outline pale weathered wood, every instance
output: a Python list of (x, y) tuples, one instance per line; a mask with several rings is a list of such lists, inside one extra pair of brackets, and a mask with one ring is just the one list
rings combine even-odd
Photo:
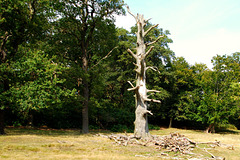
[[(189, 155), (192, 160), (222, 160), (226, 159), (223, 157), (215, 156), (214, 154), (209, 152), (208, 150), (213, 148), (204, 148), (197, 145), (199, 144), (203, 144), (214, 145), (217, 147), (221, 147), (222, 145), (219, 141), (211, 142), (196, 142), (178, 133), (170, 133), (169, 135), (163, 136), (156, 136), (158, 135), (151, 136), (147, 139), (141, 139), (141, 137), (132, 136), (116, 134), (113, 134), (109, 136), (99, 135), (105, 138), (108, 138), (114, 141), (115, 141), (116, 144), (125, 146), (128, 145), (139, 145), (143, 146), (152, 147), (158, 150), (159, 151), (161, 151), (161, 158), (166, 158), (173, 159), (171, 158), (178, 159), (182, 159), (181, 156), (184, 155)], [(196, 147), (199, 151), (199, 149), (211, 155), (211, 158), (207, 157), (204, 156), (199, 153), (197, 154), (193, 153), (193, 151)], [(170, 155), (166, 154), (170, 152), (175, 152), (174, 157), (169, 156)], [(168, 157), (162, 157), (163, 156), (167, 156)], [(180, 157), (177, 156), (179, 155)]]
[(158, 37), (155, 41), (148, 43), (146, 43), (147, 46), (152, 45), (157, 42), (158, 42), (159, 39), (165, 37), (161, 35), (161, 36)]
[[(152, 116), (152, 112), (148, 110), (148, 102), (155, 102), (160, 103), (160, 101), (158, 100), (147, 98), (149, 97), (148, 92), (158, 92), (160, 91), (152, 90), (148, 90), (146, 87), (146, 70), (150, 68), (157, 71), (159, 69), (157, 69), (153, 67), (148, 67), (147, 68), (145, 59), (153, 49), (154, 47), (155, 46), (150, 46), (150, 47), (146, 53), (146, 47), (150, 45), (144, 42), (144, 37), (152, 30), (158, 26), (159, 25), (155, 25), (151, 27), (146, 31), (145, 32), (144, 28), (146, 25), (148, 20), (145, 20), (143, 15), (139, 14), (135, 15), (131, 12), (128, 6), (127, 7), (128, 13), (134, 17), (136, 21), (137, 25), (137, 29), (138, 29), (136, 33), (137, 40), (136, 44), (136, 53), (129, 49), (127, 51), (136, 59), (136, 63), (133, 64), (138, 68), (135, 69), (136, 73), (136, 87), (135, 85), (134, 87), (132, 83), (129, 84), (133, 87), (127, 90), (130, 91), (135, 91), (136, 108), (135, 113), (135, 119), (134, 126), (135, 124), (134, 134), (136, 137), (145, 138), (151, 137), (150, 136), (148, 128), (148, 121), (147, 114), (151, 114)], [(158, 37), (155, 41), (150, 43), (152, 44), (158, 41), (161, 37)]]

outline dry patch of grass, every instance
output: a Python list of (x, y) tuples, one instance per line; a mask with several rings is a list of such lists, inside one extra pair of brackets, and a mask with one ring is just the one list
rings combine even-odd
[[(124, 159), (128, 160), (135, 159), (146, 159), (146, 157), (149, 159), (161, 159), (157, 156), (160, 156), (160, 152), (153, 148), (141, 146), (135, 146), (131, 145), (127, 146), (121, 146), (117, 145), (112, 141), (108, 139), (97, 136), (95, 136), (95, 132), (87, 135), (81, 135), (78, 130), (49, 130), (19, 129), (15, 129), (6, 129), (8, 135), (0, 136), (0, 159), (10, 159), (27, 160), (38, 159), (59, 160), (66, 159), (64, 160), (81, 159), (105, 159)], [(189, 138), (195, 141), (199, 141), (204, 142), (217, 140), (225, 144), (230, 144), (234, 146), (234, 150), (229, 150), (223, 147), (218, 147), (208, 150), (216, 155), (224, 157), (229, 160), (235, 160), (239, 159), (240, 155), (240, 134), (206, 134), (202, 132), (198, 131), (174, 129), (166, 129), (162, 130), (152, 131), (151, 134), (156, 135), (166, 135), (172, 132), (177, 132), (184, 135)], [(109, 133), (101, 133), (104, 134), (111, 134)]]

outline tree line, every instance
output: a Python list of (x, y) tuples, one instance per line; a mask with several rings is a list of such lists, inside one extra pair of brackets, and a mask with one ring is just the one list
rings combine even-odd
[[(130, 86), (127, 81), (134, 82), (137, 67), (133, 64), (134, 58), (127, 52), (128, 48), (134, 49), (136, 45), (136, 36), (137, 26), (132, 26), (131, 31), (121, 28), (117, 28), (114, 24), (114, 14), (125, 14), (123, 0), (63, 0), (59, 1), (51, 0), (0, 0), (0, 106), (0, 133), (4, 134), (4, 126), (9, 125), (17, 126), (21, 125), (46, 126), (54, 128), (80, 128), (82, 133), (88, 133), (90, 129), (109, 129), (113, 131), (132, 131), (133, 127), (135, 106), (134, 93), (126, 91)], [(147, 71), (147, 88), (153, 88), (162, 92), (151, 95), (151, 99), (161, 99), (161, 104), (150, 103), (149, 109), (155, 114), (148, 117), (150, 124), (158, 126), (162, 125), (195, 127), (200, 129), (204, 129), (208, 132), (214, 132), (215, 128), (230, 124), (239, 127), (240, 107), (240, 51), (229, 55), (217, 55), (212, 58), (213, 69), (209, 69), (205, 64), (190, 65), (183, 57), (177, 57), (168, 45), (174, 42), (169, 38), (170, 32), (148, 22), (145, 26), (146, 30), (152, 28), (145, 38), (147, 44), (159, 39), (153, 44), (154, 48), (147, 58), (147, 66), (155, 66)]]

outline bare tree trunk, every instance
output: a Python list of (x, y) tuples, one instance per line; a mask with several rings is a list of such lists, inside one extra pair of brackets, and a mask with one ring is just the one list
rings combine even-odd
[(153, 28), (157, 27), (157, 25), (153, 26), (145, 32), (144, 28), (147, 23), (147, 22), (144, 18), (144, 16), (139, 14), (136, 16), (130, 12), (129, 8), (127, 7), (128, 8), (128, 12), (135, 18), (137, 24), (138, 30), (136, 34), (137, 38), (136, 54), (134, 54), (129, 48), (128, 51), (135, 59), (137, 64), (135, 64), (137, 68), (135, 69), (136, 73), (136, 86), (134, 86), (130, 81), (129, 83), (133, 87), (127, 90), (131, 90), (135, 91), (136, 110), (135, 111), (135, 120), (134, 124), (135, 126), (134, 133), (135, 137), (144, 138), (146, 138), (150, 136), (149, 130), (148, 127), (148, 121), (147, 114), (152, 114), (148, 109), (148, 101), (151, 101), (160, 103), (160, 101), (159, 100), (149, 99), (147, 93), (150, 92), (158, 92), (160, 91), (152, 90), (148, 90), (146, 87), (146, 70), (150, 68), (153, 69), (153, 67), (146, 67), (145, 57), (152, 51), (153, 47), (152, 45), (149, 50), (146, 52), (146, 47), (158, 41), (161, 36), (155, 41), (150, 43), (146, 43), (144, 42), (144, 38)]

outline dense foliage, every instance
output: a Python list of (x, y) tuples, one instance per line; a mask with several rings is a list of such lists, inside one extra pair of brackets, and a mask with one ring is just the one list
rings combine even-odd
[[(0, 122), (0, 133), (4, 133), (3, 126), (8, 125), (17, 126), (21, 125), (46, 126), (54, 128), (85, 128), (85, 133), (89, 129), (110, 129), (114, 131), (132, 131), (134, 118), (134, 100), (133, 93), (126, 90), (131, 87), (126, 81), (133, 81), (135, 74), (133, 60), (126, 49), (134, 47), (136, 40), (135, 34), (136, 26), (132, 27), (130, 32), (122, 28), (117, 28), (114, 24), (114, 14), (124, 14), (123, 1), (119, 0), (86, 0), (64, 0), (60, 1), (48, 0), (0, 0)], [(155, 66), (147, 72), (149, 88), (154, 88), (162, 92), (151, 96), (161, 100), (161, 104), (151, 104), (150, 109), (154, 115), (149, 118), (149, 123), (158, 126), (165, 125), (180, 127), (204, 128), (213, 133), (214, 129), (230, 123), (239, 128), (240, 112), (240, 51), (229, 55), (217, 55), (212, 59), (213, 69), (209, 69), (205, 64), (190, 65), (183, 57), (176, 57), (167, 45), (173, 41), (167, 36), (171, 33), (158, 27), (150, 32), (147, 38), (149, 42), (161, 35), (165, 35), (155, 45), (154, 51), (148, 57), (148, 66)], [(146, 27), (150, 28), (153, 24), (148, 23)]]

